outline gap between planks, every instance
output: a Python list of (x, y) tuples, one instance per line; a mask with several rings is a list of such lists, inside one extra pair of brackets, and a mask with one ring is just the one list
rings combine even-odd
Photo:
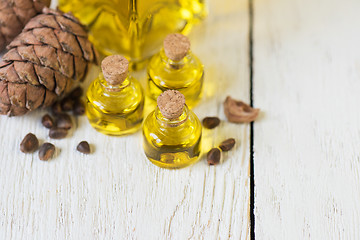
[[(254, 193), (254, 185), (255, 187), (254, 178), (254, 122), (251, 122), (250, 125), (250, 178), (250, 214), (249, 212), (250, 218), (250, 239), (253, 240), (255, 239), (255, 226), (254, 203), (255, 198)], [(254, 13), (253, 2), (252, 0), (248, 0), (248, 7), (249, 15), (248, 13), (249, 21), (249, 70), (250, 92), (249, 94), (250, 98), (250, 106), (254, 108), (253, 89), (254, 86), (253, 81), (253, 51), (254, 43), (253, 39)]]

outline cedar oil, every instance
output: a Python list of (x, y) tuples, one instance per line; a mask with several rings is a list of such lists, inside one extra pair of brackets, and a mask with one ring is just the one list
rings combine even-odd
[(152, 57), (148, 65), (147, 71), (148, 79), (148, 91), (151, 98), (155, 100), (164, 91), (171, 89), (180, 91), (185, 96), (187, 107), (192, 108), (201, 99), (204, 73), (204, 68), (201, 62), (194, 54), (190, 52), (190, 42), (187, 37), (180, 34), (170, 34), (165, 38), (163, 49), (157, 54)]
[(193, 164), (198, 160), (201, 150), (201, 141), (202, 129), (200, 121), (194, 113), (186, 107), (184, 97), (179, 91), (169, 90), (160, 95), (157, 101), (158, 105), (152, 113), (151, 112), (144, 122), (143, 131), (143, 145), (146, 156), (153, 164), (163, 168), (181, 168)]
[(118, 55), (114, 55), (105, 58), (102, 62), (102, 72), (97, 79), (95, 79), (89, 87), (86, 95), (87, 101), (86, 110), (86, 114), (91, 125), (98, 131), (104, 134), (111, 135), (121, 135), (133, 133), (140, 128), (143, 119), (144, 97), (140, 83), (128, 74), (128, 62), (125, 58)]
[(139, 62), (148, 58), (157, 52), (161, 46), (162, 40), (170, 33), (177, 32), (188, 33), (193, 25), (198, 22), (206, 16), (206, 11), (204, 5), (204, 0), (59, 0), (59, 7), (62, 11), (67, 12), (71, 11), (80, 21), (90, 29), (89, 36), (96, 48), (106, 55), (117, 54), (121, 54), (127, 57), (133, 62)]

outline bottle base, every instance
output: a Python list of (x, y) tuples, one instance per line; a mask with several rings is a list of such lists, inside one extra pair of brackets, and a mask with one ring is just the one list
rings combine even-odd
[(96, 125), (91, 124), (92, 127), (97, 131), (103, 134), (111, 136), (120, 136), (129, 135), (136, 132), (140, 130), (141, 126), (141, 123), (131, 128), (124, 130), (120, 130), (110, 129), (107, 127), (103, 128)]
[(201, 100), (203, 96), (203, 77), (202, 77), (191, 85), (183, 88), (176, 88), (168, 86), (158, 86), (148, 72), (147, 81), (148, 81), (147, 86), (147, 94), (150, 99), (156, 102), (157, 98), (164, 92), (168, 90), (176, 90), (183, 94), (185, 97), (186, 101), (186, 105), (191, 109), (193, 109)]
[(168, 154), (162, 154), (162, 156), (160, 160), (158, 160), (152, 159), (148, 157), (149, 161), (155, 165), (162, 168), (171, 169), (177, 169), (184, 168), (191, 165), (195, 163), (200, 159), (199, 156), (198, 156), (191, 158), (188, 157), (187, 153), (170, 153)]

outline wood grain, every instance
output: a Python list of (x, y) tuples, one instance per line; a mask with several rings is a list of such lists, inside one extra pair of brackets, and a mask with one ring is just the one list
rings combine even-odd
[[(43, 113), (38, 111), (23, 117), (12, 118), (0, 117), (0, 190), (0, 239), (220, 239), (249, 239), (249, 126), (232, 124), (225, 121), (217, 129), (204, 131), (204, 151), (228, 137), (234, 137), (239, 142), (234, 150), (226, 154), (224, 164), (210, 168), (203, 157), (196, 165), (180, 170), (164, 170), (152, 165), (146, 159), (142, 149), (140, 132), (130, 136), (117, 138), (102, 135), (91, 128), (85, 117), (76, 118), (76, 128), (66, 140), (52, 140), (47, 137), (47, 130), (41, 126), (40, 119)], [(248, 43), (248, 18), (247, 1), (221, 1), (210, 0), (209, 5), (210, 14), (206, 21), (195, 29), (190, 37), (193, 51), (202, 59), (206, 67), (205, 91), (203, 101), (195, 110), (200, 119), (211, 114), (225, 120), (222, 103), (227, 94), (247, 101), (249, 96)], [(52, 161), (44, 162), (39, 160), (37, 154), (23, 154), (19, 149), (20, 140), (29, 132), (34, 132), (42, 142), (47, 141), (54, 143), (57, 147), (56, 156)], [(83, 140), (88, 140), (96, 151), (87, 157), (75, 151), (76, 145)], [(87, 81), (87, 85), (96, 74), (95, 69)]]
[(321, 0), (317, 1), (307, 0), (273, 0), (265, 1), (255, 0), (254, 51), (254, 92), (255, 106), (262, 108), (263, 115), (255, 125), (254, 147), (255, 181), (255, 235), (257, 239), (360, 239), (359, 225), (360, 215), (359, 201), (360, 197), (359, 179), (360, 157), (359, 151), (360, 135), (360, 114), (359, 110), (360, 90), (359, 17), (360, 2), (356, 0), (343, 1), (337, 0)]

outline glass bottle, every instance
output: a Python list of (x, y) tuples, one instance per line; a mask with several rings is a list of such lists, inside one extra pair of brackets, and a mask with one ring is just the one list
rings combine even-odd
[(121, 54), (126, 56), (133, 62), (138, 62), (150, 57), (158, 51), (165, 36), (170, 33), (177, 32), (188, 33), (192, 26), (207, 15), (204, 5), (204, 0), (59, 0), (59, 8), (65, 12), (71, 11), (84, 24), (90, 29), (90, 39), (99, 50), (105, 55), (116, 54)]
[(118, 55), (112, 55), (104, 59), (101, 64), (102, 71), (97, 79), (94, 80), (89, 87), (86, 94), (86, 114), (91, 125), (99, 132), (110, 135), (122, 135), (132, 133), (139, 129), (143, 119), (144, 97), (142, 88), (138, 81), (128, 74), (128, 66), (129, 64), (127, 59)]
[(190, 42), (187, 37), (178, 33), (167, 35), (164, 41), (164, 47), (160, 52), (152, 57), (148, 65), (147, 71), (148, 79), (148, 91), (151, 98), (155, 100), (163, 92), (169, 89), (179, 90), (185, 97), (187, 106), (191, 108), (200, 100), (202, 91), (204, 72), (204, 67), (200, 61), (190, 50)]
[(143, 131), (143, 144), (145, 153), (148, 159), (154, 164), (160, 167), (167, 168), (181, 168), (189, 165), (197, 161), (199, 157), (201, 149), (201, 143), (202, 127), (200, 122), (196, 115), (185, 105), (185, 98), (179, 91), (169, 90), (163, 93), (158, 97), (156, 109), (151, 113), (149, 115), (144, 122)]

